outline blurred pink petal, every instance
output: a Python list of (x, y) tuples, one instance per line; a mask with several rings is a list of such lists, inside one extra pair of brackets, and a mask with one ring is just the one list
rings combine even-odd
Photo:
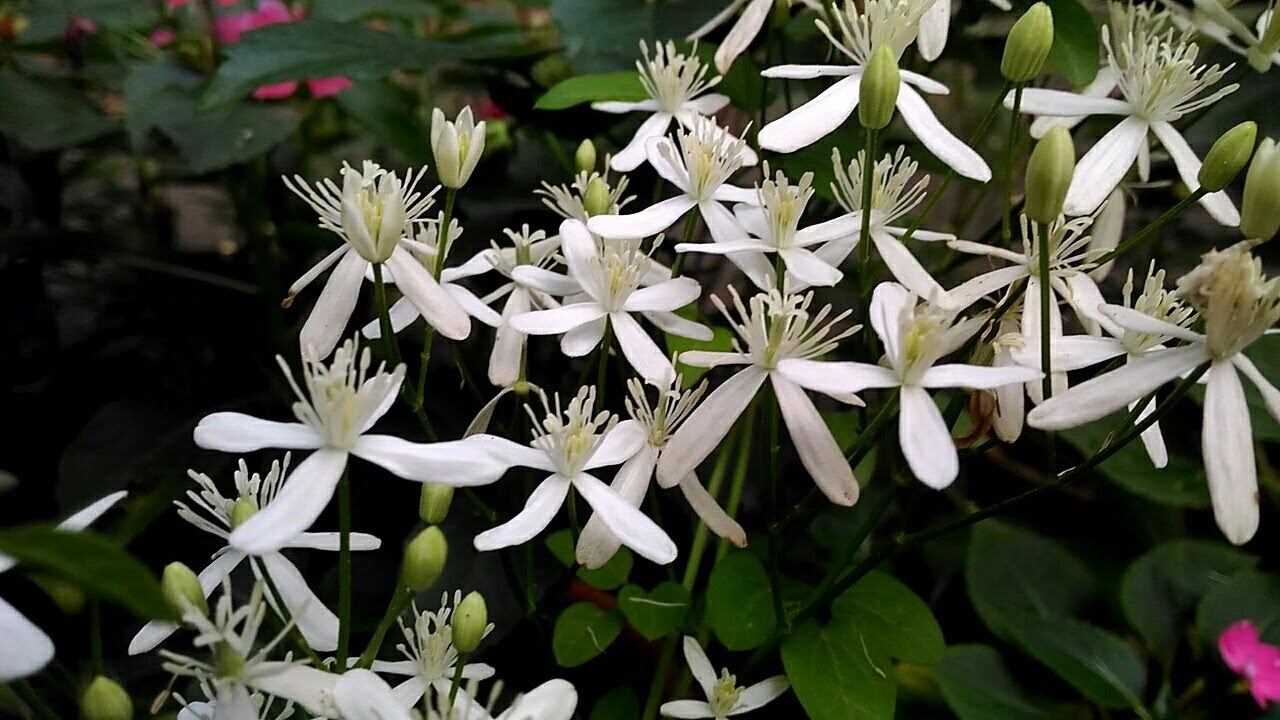
[(352, 86), (352, 82), (348, 77), (339, 76), (327, 78), (309, 79), (306, 82), (309, 92), (313, 97), (320, 98), (330, 97), (346, 90)]
[(1231, 625), (1220, 635), (1218, 643), (1220, 652), (1226, 665), (1236, 673), (1242, 674), (1249, 661), (1261, 645), (1257, 629), (1250, 620), (1241, 620)]
[(277, 0), (264, 0), (259, 6), (255, 14), (255, 23), (251, 30), (273, 24), (294, 22), (295, 17), (286, 4)]
[(191, 0), (168, 0), (168, 8), (173, 9), (179, 8), (188, 4)]
[(217, 16), (215, 23), (215, 31), (218, 41), (223, 44), (230, 44), (238, 42), (242, 34), (255, 28), (255, 12), (243, 12)]
[(1265, 708), (1269, 702), (1280, 701), (1280, 648), (1261, 642), (1256, 626), (1250, 620), (1241, 620), (1228, 627), (1219, 638), (1219, 649), (1225, 664), (1245, 680), (1251, 694), (1260, 707)]
[(149, 38), (151, 43), (157, 47), (166, 47), (176, 39), (176, 35), (172, 29), (163, 27), (155, 30), (151, 33)]
[(263, 100), (277, 100), (287, 98), (295, 93), (299, 83), (296, 81), (286, 81), (278, 83), (260, 86), (254, 91), (253, 96), (258, 99)]

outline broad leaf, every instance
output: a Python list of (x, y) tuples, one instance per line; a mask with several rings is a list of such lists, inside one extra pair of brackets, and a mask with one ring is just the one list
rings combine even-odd
[(1080, 611), (1095, 591), (1090, 571), (1082, 562), (1050, 540), (1006, 524), (988, 521), (974, 528), (966, 561), (965, 576), (969, 596), (980, 617), (996, 635), (1009, 640), (1014, 633), (1009, 620), (1023, 616), (1038, 617), (1069, 616)]
[[(603, 590), (613, 590), (625, 585), (634, 564), (634, 558), (629, 548), (623, 547), (604, 565), (596, 569), (578, 568), (577, 577), (588, 584)], [(566, 529), (554, 533), (546, 538), (546, 546), (558, 560), (567, 567), (571, 566), (576, 562), (570, 531)]]
[(1075, 0), (1046, 0), (1053, 14), (1054, 40), (1048, 59), (1049, 66), (1065, 77), (1073, 86), (1080, 87), (1086, 85), (1096, 77), (1100, 65), (1098, 29), (1090, 12)]
[(657, 3), (640, 0), (553, 0), (550, 10), (552, 18), (559, 25), (561, 41), (578, 72), (603, 72), (632, 69), (639, 54), (639, 44), (642, 39), (651, 44), (657, 39), (683, 38), (723, 8), (723, 3), (718, 0), (692, 0), (676, 3)]
[(639, 720), (641, 713), (640, 700), (635, 690), (631, 687), (624, 686), (613, 689), (603, 696), (594, 706), (590, 716), (590, 720)]
[[(1164, 468), (1155, 468), (1140, 441), (1135, 441), (1124, 447), (1096, 468), (1104, 477), (1129, 492), (1154, 502), (1177, 507), (1207, 507), (1210, 501), (1203, 463), (1179, 454), (1177, 447), (1171, 447), (1168, 465)], [(1111, 434), (1119, 431), (1120, 415), (1108, 418), (1058, 434), (1086, 457), (1095, 454)]]
[(118, 129), (118, 124), (104, 116), (76, 89), (49, 79), (36, 79), (7, 68), (0, 68), (0, 132), (29, 149), (39, 151), (58, 149), (89, 141)]
[(535, 108), (542, 110), (560, 110), (588, 102), (609, 100), (634, 102), (647, 99), (649, 95), (641, 83), (638, 73), (634, 71), (593, 74), (570, 77), (551, 88), (536, 101)]
[(1020, 647), (1097, 705), (1108, 708), (1127, 708), (1140, 703), (1145, 680), (1145, 664), (1134, 649), (1118, 636), (1083, 621), (1065, 617), (1041, 618), (1023, 616), (1013, 620), (1014, 634)]
[(748, 650), (758, 647), (770, 638), (777, 627), (770, 582), (764, 567), (756, 555), (748, 551), (737, 551), (726, 555), (718, 561), (710, 576), (706, 593), (706, 620), (721, 643), (731, 650)]
[(938, 685), (947, 703), (961, 720), (1065, 720), (1073, 715), (1071, 705), (1053, 701), (1025, 689), (1019, 685), (996, 649), (982, 645), (960, 645), (947, 648), (946, 656), (935, 669)]
[(639, 633), (648, 639), (653, 640), (677, 631), (683, 624), (691, 605), (690, 592), (678, 582), (665, 581), (647, 593), (638, 585), (626, 585), (618, 594), (619, 606), (624, 616)]
[(894, 658), (917, 665), (932, 665), (942, 661), (946, 649), (941, 629), (928, 606), (909, 588), (887, 573), (871, 572), (838, 598), (832, 605), (832, 614), (846, 618), (856, 624), (867, 643), (881, 648)]
[(617, 637), (622, 627), (622, 621), (618, 613), (604, 610), (593, 604), (582, 602), (573, 605), (563, 611), (557, 619), (553, 630), (552, 647), (557, 663), (563, 667), (576, 667), (589, 661), (607, 649)]
[(1201, 600), (1197, 610), (1197, 625), (1206, 643), (1216, 643), (1219, 635), (1230, 625), (1245, 619), (1252, 621), (1258, 629), (1263, 640), (1272, 644), (1280, 644), (1280, 577), (1252, 571), (1244, 571), (1233, 576), (1228, 582), (1214, 586)]

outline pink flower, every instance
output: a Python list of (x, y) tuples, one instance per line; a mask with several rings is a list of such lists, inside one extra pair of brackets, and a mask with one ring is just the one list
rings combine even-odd
[(282, 81), (284, 82), (260, 86), (254, 91), (253, 96), (258, 99), (263, 100), (276, 100), (288, 98), (297, 90), (298, 85), (298, 81)]
[(311, 95), (316, 98), (324, 98), (333, 96), (350, 88), (353, 83), (349, 78), (341, 76), (336, 77), (309, 79), (305, 82)]
[(1265, 708), (1269, 702), (1280, 701), (1280, 648), (1261, 642), (1256, 626), (1250, 620), (1241, 620), (1228, 627), (1219, 638), (1218, 645), (1225, 664), (1245, 680), (1253, 697), (1260, 707)]
[(172, 43), (176, 38), (176, 33), (171, 29), (166, 27), (162, 27), (154, 30), (150, 35), (150, 42), (157, 47), (165, 47)]

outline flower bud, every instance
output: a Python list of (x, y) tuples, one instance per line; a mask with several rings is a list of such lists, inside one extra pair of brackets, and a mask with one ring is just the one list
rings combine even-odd
[(405, 586), (416, 591), (421, 591), (431, 586), (442, 572), (446, 562), (448, 547), (444, 534), (438, 527), (433, 525), (420, 532), (407, 546), (404, 553), (402, 565), (402, 581)]
[(433, 110), (430, 138), (437, 171), (442, 185), (452, 189), (459, 189), (467, 182), (483, 153), (485, 145), (485, 121), (475, 124), (470, 107), (464, 107), (453, 122), (447, 121), (443, 112), (438, 107)]
[(612, 209), (612, 193), (606, 182), (598, 175), (591, 178), (587, 186), (583, 199), (584, 208), (589, 216), (609, 214)]
[(1054, 23), (1051, 9), (1043, 2), (1038, 2), (1032, 6), (1015, 22), (1008, 35), (1001, 63), (1001, 73), (1008, 81), (1016, 83), (1026, 83), (1038, 76), (1054, 42)]
[(878, 130), (887, 126), (892, 119), (899, 91), (900, 77), (897, 61), (889, 46), (881, 46), (872, 56), (865, 67), (860, 82), (860, 93), (858, 105), (859, 120), (865, 129)]
[(194, 572), (185, 564), (178, 562), (172, 562), (163, 569), (161, 585), (164, 597), (179, 614), (184, 614), (189, 608), (194, 608), (203, 615), (207, 616), (209, 611), (207, 602), (198, 578)]
[(437, 525), (443, 522), (448, 514), (454, 493), (454, 487), (443, 484), (427, 482), (423, 484), (420, 495), (419, 514), (421, 520), (430, 525)]
[(470, 653), (477, 648), (487, 632), (488, 628), (487, 606), (483, 597), (479, 592), (472, 591), (456, 606), (452, 626), (452, 638), (455, 648), (461, 653)]
[(576, 167), (579, 172), (590, 173), (595, 169), (597, 161), (597, 153), (593, 142), (589, 139), (584, 139), (578, 147), (575, 153), (575, 161)]
[(133, 708), (130, 696), (122, 686), (107, 677), (99, 675), (90, 684), (81, 698), (80, 711), (83, 720), (133, 720)]
[(1069, 132), (1061, 126), (1053, 128), (1038, 141), (1029, 158), (1025, 180), (1025, 215), (1036, 222), (1047, 224), (1056, 220), (1061, 213), (1066, 194), (1075, 168), (1075, 151)]
[(1266, 138), (1258, 146), (1246, 175), (1241, 213), (1240, 230), (1247, 239), (1268, 240), (1280, 229), (1280, 150), (1271, 138)]
[(245, 497), (240, 497), (234, 504), (230, 513), (230, 525), (233, 530), (255, 515), (258, 511), (258, 507), (252, 499)]
[(1257, 132), (1256, 122), (1248, 121), (1239, 124), (1222, 135), (1213, 145), (1205, 157), (1198, 175), (1198, 181), (1202, 189), (1210, 193), (1222, 190), (1245, 168), (1254, 149)]

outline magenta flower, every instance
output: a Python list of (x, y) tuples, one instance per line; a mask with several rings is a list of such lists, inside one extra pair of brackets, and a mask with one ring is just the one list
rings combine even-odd
[(1226, 665), (1245, 680), (1253, 697), (1260, 707), (1266, 709), (1268, 702), (1280, 701), (1280, 648), (1261, 642), (1256, 626), (1250, 620), (1242, 620), (1233, 624), (1222, 633), (1218, 642), (1220, 652)]
[[(222, 44), (232, 44), (238, 42), (243, 34), (272, 24), (289, 23), (301, 18), (301, 12), (292, 10), (281, 0), (262, 0), (256, 10), (221, 15), (216, 19), (215, 32), (218, 39)], [(323, 98), (335, 95), (351, 87), (351, 79), (339, 76), (326, 78), (312, 78), (305, 81), (311, 96), (318, 98)], [(259, 100), (278, 100), (290, 97), (297, 91), (300, 83), (292, 80), (259, 86), (252, 95)]]

